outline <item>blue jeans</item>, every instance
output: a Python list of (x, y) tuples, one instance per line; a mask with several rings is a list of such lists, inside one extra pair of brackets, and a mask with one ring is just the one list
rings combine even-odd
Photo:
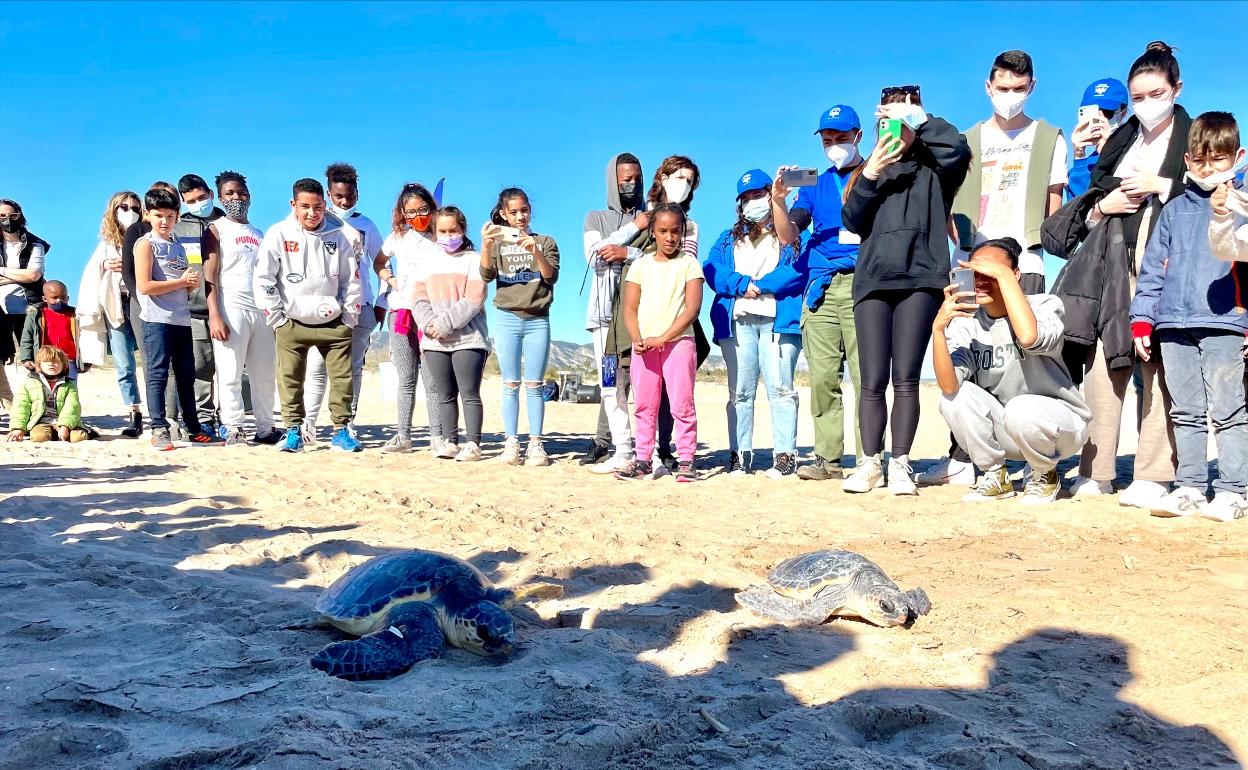
[(509, 311), (500, 311), (495, 346), (503, 381), (502, 412), (506, 437), (518, 437), (519, 391), (521, 382), (525, 383), (530, 440), (542, 436), (545, 404), (541, 391), (549, 356), (550, 344), (550, 326), (548, 317), (523, 318)]
[(171, 426), (166, 416), (166, 387), (172, 373), (181, 410), (181, 416), (187, 431), (192, 436), (201, 431), (201, 425), (197, 417), (195, 389), (195, 365), (192, 334), (190, 326), (143, 322), (143, 349), (146, 372), (146, 386), (150, 422), (153, 429), (167, 429)]
[(1212, 483), (1215, 490), (1243, 494), (1248, 480), (1248, 415), (1246, 411), (1244, 381), (1245, 363), (1242, 355), (1243, 335), (1237, 332), (1208, 329), (1162, 329), (1157, 334), (1160, 341), (1166, 383), (1172, 399), (1170, 417), (1173, 424), (1178, 458), (1176, 485), (1204, 490), (1208, 482), (1207, 455), (1207, 421), (1212, 423), (1218, 452), (1218, 478)]
[(754, 402), (760, 372), (766, 389), (772, 420), (774, 454), (795, 453), (799, 395), (794, 387), (794, 377), (801, 346), (801, 335), (773, 333), (773, 318), (751, 315), (746, 315), (733, 321), (733, 338), (719, 341), (728, 372), (729, 396), (727, 407), (730, 451), (752, 452)]
[(141, 403), (137, 377), (137, 367), (135, 353), (138, 348), (138, 343), (130, 318), (130, 302), (123, 301), (123, 319), (120, 328), (115, 328), (106, 321), (109, 346), (115, 368), (119, 389), (125, 405), (134, 406)]

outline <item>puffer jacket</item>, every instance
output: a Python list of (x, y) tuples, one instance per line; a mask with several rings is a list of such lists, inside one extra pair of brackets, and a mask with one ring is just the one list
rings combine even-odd
[[(28, 434), (40, 422), (45, 412), (45, 399), (49, 386), (45, 377), (36, 372), (31, 372), (16, 393), (13, 401), (10, 424), (11, 429), (19, 429)], [(80, 399), (75, 383), (67, 377), (61, 377), (54, 390), (57, 413), (54, 423), (57, 427), (82, 428)]]

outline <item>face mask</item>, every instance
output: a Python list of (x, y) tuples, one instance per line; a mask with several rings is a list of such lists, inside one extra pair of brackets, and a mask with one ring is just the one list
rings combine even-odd
[(0, 221), (0, 229), (7, 233), (16, 233), (20, 231), (23, 223), (20, 217), (16, 219), (8, 219)]
[(742, 215), (749, 221), (753, 223), (759, 223), (766, 219), (771, 210), (770, 203), (766, 197), (747, 201), (742, 208)]
[(1025, 93), (1010, 92), (1004, 93), (994, 92), (991, 96), (991, 100), (995, 114), (1005, 120), (1009, 120), (1022, 113), (1029, 94)]
[(213, 200), (211, 196), (197, 203), (185, 203), (187, 211), (193, 216), (200, 218), (205, 218), (211, 213), (213, 206)]
[(437, 242), (445, 252), (449, 254), (458, 251), (464, 242), (464, 235), (456, 235), (454, 236), (439, 236)]
[(622, 205), (630, 208), (636, 205), (639, 198), (637, 191), (635, 182), (627, 182), (619, 184), (618, 189)]
[(327, 208), (344, 220), (352, 216), (356, 209), (355, 205), (345, 209), (339, 207), (333, 203), (329, 201)]
[(227, 201), (222, 201), (222, 207), (230, 219), (241, 222), (246, 220), (250, 202), (249, 200), (237, 199)]
[(68, 307), (68, 303), (63, 301), (49, 302), (47, 307), (54, 312), (64, 312)]
[(1207, 192), (1211, 192), (1223, 184), (1234, 179), (1239, 172), (1239, 168), (1242, 164), (1242, 158), (1240, 162), (1236, 164), (1236, 167), (1220, 172), (1216, 172), (1203, 178), (1194, 176), (1190, 171), (1186, 172), (1186, 179), (1196, 185), (1201, 189)]
[(115, 211), (115, 217), (123, 230), (128, 228), (137, 222), (140, 218), (138, 212), (132, 211), (127, 211), (117, 208)]
[(1133, 104), (1133, 111), (1143, 127), (1147, 130), (1152, 130), (1161, 124), (1173, 113), (1174, 105), (1174, 99), (1147, 99)]
[(857, 157), (858, 153), (856, 145), (852, 143), (843, 143), (830, 146), (825, 149), (825, 154), (834, 167), (839, 170), (844, 168), (853, 162)]
[(689, 180), (679, 177), (671, 177), (662, 183), (665, 194), (669, 203), (679, 204), (684, 202), (688, 197), (691, 191), (691, 186)]
[(414, 230), (420, 233), (426, 232), (429, 226), (431, 219), (431, 215), (415, 216), (407, 220), (410, 227)]

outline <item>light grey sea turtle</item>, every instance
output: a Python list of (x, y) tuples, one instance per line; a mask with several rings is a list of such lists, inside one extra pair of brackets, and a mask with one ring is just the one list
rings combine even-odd
[(418, 661), (439, 655), (445, 643), (482, 655), (506, 655), (515, 645), (514, 621), (505, 609), (527, 598), (551, 598), (563, 595), (561, 586), (538, 583), (514, 589), (496, 588), (475, 566), (452, 556), (422, 549), (371, 558), (338, 578), (321, 596), (315, 608), (330, 624), (362, 638), (330, 644), (311, 658), (311, 666), (334, 676), (350, 680), (383, 679), (403, 673)]
[(822, 550), (793, 557), (781, 562), (767, 575), (768, 585), (753, 586), (735, 595), (739, 604), (765, 616), (787, 622), (822, 623), (836, 616), (855, 616), (883, 627), (902, 625), (908, 627), (917, 617), (930, 611), (931, 603), (921, 587), (903, 592), (875, 563), (856, 553), (840, 550)]

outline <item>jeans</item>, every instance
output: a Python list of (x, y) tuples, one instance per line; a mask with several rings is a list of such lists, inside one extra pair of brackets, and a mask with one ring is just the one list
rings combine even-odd
[(1248, 417), (1246, 413), (1244, 383), (1243, 335), (1237, 332), (1207, 329), (1163, 329), (1157, 332), (1165, 362), (1164, 375), (1172, 402), (1169, 413), (1173, 424), (1178, 457), (1176, 485), (1204, 490), (1208, 482), (1207, 457), (1207, 423), (1212, 423), (1218, 452), (1218, 476), (1213, 483), (1214, 490), (1243, 494), (1248, 480)]
[(669, 395), (674, 423), (674, 435), (678, 459), (685, 462), (693, 462), (697, 444), (697, 422), (693, 391), (696, 368), (696, 346), (693, 337), (684, 337), (666, 344), (663, 348), (632, 355), (631, 373), (635, 407), (634, 419), (636, 426), (635, 443), (637, 460), (651, 461), (656, 442), (658, 415), (662, 394), (665, 389)]
[(141, 403), (137, 374), (137, 366), (135, 353), (138, 349), (138, 341), (130, 318), (130, 302), (122, 301), (123, 316), (122, 325), (117, 328), (106, 322), (109, 346), (116, 372), (116, 376), (121, 396), (126, 406), (135, 406)]
[(508, 438), (518, 436), (519, 392), (521, 381), (525, 383), (530, 439), (537, 439), (542, 435), (544, 416), (544, 399), (541, 391), (550, 350), (550, 326), (548, 317), (523, 318), (511, 312), (501, 311), (497, 327), (496, 350), (503, 381), (502, 410), (505, 432)]
[(195, 386), (195, 355), (191, 327), (168, 324), (143, 322), (143, 344), (149, 417), (153, 429), (167, 429), (171, 426), (166, 414), (166, 387), (172, 381), (180, 407), (181, 417), (188, 433), (193, 436), (201, 431), (201, 425), (197, 416)]
[(798, 335), (773, 333), (774, 318), (746, 315), (732, 321), (732, 338), (719, 341), (728, 371), (729, 399), (727, 406), (730, 451), (752, 452), (754, 404), (760, 372), (764, 383), (771, 412), (774, 454), (794, 454), (796, 446), (797, 417), (799, 398), (793, 384), (797, 361), (801, 348), (801, 339)]
[(1053, 470), (1061, 460), (1076, 455), (1087, 440), (1088, 423), (1067, 404), (1056, 398), (1031, 394), (1019, 395), (1004, 404), (977, 384), (965, 380), (953, 396), (942, 396), (939, 406), (941, 414), (949, 425), (958, 444), (965, 449), (976, 466), (986, 471), (1000, 468), (1007, 459), (1028, 461), (1035, 472), (1046, 472)]

